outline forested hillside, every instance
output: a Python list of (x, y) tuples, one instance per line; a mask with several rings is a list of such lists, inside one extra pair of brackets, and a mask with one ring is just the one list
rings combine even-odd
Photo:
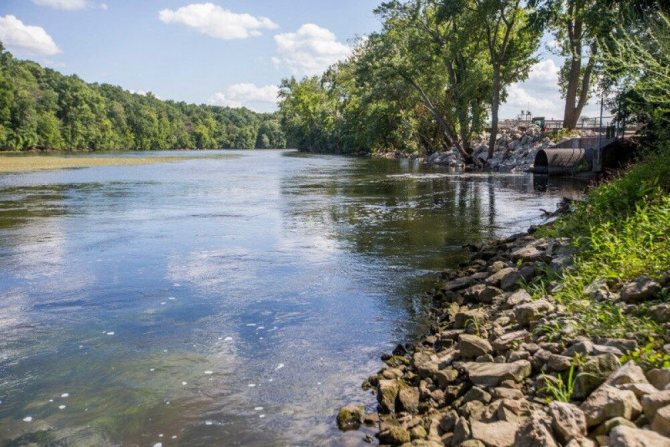
[(237, 109), (160, 100), (150, 93), (145, 95), (135, 94), (116, 86), (105, 84), (90, 84), (73, 75), (67, 76), (30, 61), (18, 60), (0, 45), (0, 150), (50, 149), (69, 150), (137, 150), (238, 148), (242, 149), (265, 148), (284, 148), (286, 143), (276, 115), (256, 113), (244, 108)]

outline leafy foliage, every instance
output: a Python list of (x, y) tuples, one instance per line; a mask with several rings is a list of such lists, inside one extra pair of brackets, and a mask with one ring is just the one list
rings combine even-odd
[(32, 62), (17, 60), (0, 45), (0, 150), (18, 150), (35, 148), (73, 150), (150, 150), (192, 148), (203, 149), (226, 148), (284, 148), (286, 143), (276, 115), (255, 113), (246, 109), (234, 109), (160, 100), (150, 93), (146, 95), (133, 94), (118, 87), (106, 84), (88, 84), (75, 76), (66, 76)]

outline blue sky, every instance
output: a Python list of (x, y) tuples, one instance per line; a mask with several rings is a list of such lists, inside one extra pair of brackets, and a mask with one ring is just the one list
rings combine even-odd
[[(209, 1), (179, 0), (1, 0), (0, 5), (0, 39), (17, 57), (32, 59), (68, 74), (75, 73), (86, 81), (111, 83), (136, 92), (151, 91), (160, 98), (202, 103), (249, 107), (261, 111), (273, 111), (277, 85), (283, 77), (320, 73), (330, 64), (347, 55), (349, 44), (357, 37), (378, 29), (379, 23), (372, 11), (381, 0), (341, 0), (337, 1), (299, 0), (213, 0)], [(542, 49), (545, 60), (534, 68), (528, 81), (510, 87), (508, 104), (502, 107), (502, 117), (512, 117), (522, 109), (530, 108), (538, 115), (561, 117), (563, 108), (556, 84), (556, 75), (560, 61)], [(593, 115), (596, 109), (592, 106), (587, 112)]]

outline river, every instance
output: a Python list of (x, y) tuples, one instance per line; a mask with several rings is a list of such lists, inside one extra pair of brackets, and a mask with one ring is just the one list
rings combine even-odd
[(0, 445), (136, 445), (140, 446), (283, 445), (360, 445), (361, 432), (339, 433), (333, 419), (340, 405), (358, 401), (374, 408), (375, 397), (359, 388), (362, 381), (381, 367), (379, 355), (426, 330), (424, 296), (438, 271), (463, 260), (462, 244), (508, 235), (544, 221), (541, 209), (553, 210), (563, 194), (573, 195), (584, 185), (548, 183), (530, 175), (464, 174), (407, 161), (369, 160), (278, 151), (218, 151), (230, 157), (137, 166), (102, 167), (0, 175)]

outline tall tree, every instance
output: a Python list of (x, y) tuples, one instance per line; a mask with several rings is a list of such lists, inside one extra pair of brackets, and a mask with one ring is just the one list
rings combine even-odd
[(380, 45), (375, 52), (388, 70), (405, 81), (408, 87), (413, 88), (442, 130), (448, 143), (454, 145), (466, 162), (473, 162), (471, 143), (472, 137), (483, 128), (487, 100), (491, 88), (489, 72), (481, 39), (477, 32), (474, 0), (445, 1), (431, 0), (410, 0), (405, 2), (395, 1), (382, 4), (376, 11), (384, 20), (383, 32), (371, 38), (377, 39)]
[(505, 87), (512, 83), (525, 79), (532, 65), (537, 61), (533, 55), (538, 46), (541, 33), (539, 26), (529, 20), (529, 14), (527, 9), (523, 7), (520, 0), (476, 0), (478, 21), (486, 40), (492, 73), (491, 104), (491, 128), (488, 151), (488, 159), (492, 158), (497, 136), (500, 104), (505, 95)]
[(531, 5), (541, 5), (541, 10), (544, 14), (550, 29), (553, 31), (560, 54), (566, 58), (559, 75), (559, 83), (565, 99), (564, 109), (563, 128), (572, 129), (576, 127), (584, 107), (590, 98), (592, 87), (595, 81), (599, 47), (598, 37), (605, 33), (610, 23), (612, 11), (617, 7), (607, 0), (530, 0)]

